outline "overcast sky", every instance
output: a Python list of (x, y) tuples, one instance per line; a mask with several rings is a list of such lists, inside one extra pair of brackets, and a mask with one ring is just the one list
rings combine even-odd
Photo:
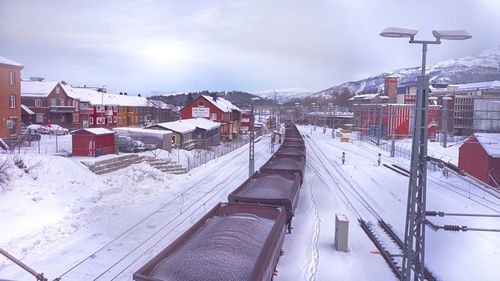
[(104, 1), (100, 0), (70, 1), (42, 1), (0, 0), (0, 55), (23, 64), (22, 77), (41, 76), (48, 80), (59, 81), (64, 80), (77, 85), (106, 85), (111, 92), (148, 93), (154, 90), (170, 91), (233, 90), (254, 91), (298, 87), (319, 90), (348, 81), (361, 79), (374, 74), (399, 68), (420, 65), (420, 45), (410, 45), (406, 40), (382, 38), (378, 34), (387, 26), (401, 26), (419, 29), (418, 39), (431, 39), (431, 29), (455, 28), (468, 30), (474, 38), (466, 41), (447, 41), (429, 48), (428, 63), (474, 54), (484, 49), (500, 46), (500, 0), (279, 0), (225, 0), (180, 0)]

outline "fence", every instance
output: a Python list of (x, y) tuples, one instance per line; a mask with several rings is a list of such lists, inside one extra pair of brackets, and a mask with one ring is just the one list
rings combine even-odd
[(249, 136), (242, 136), (230, 142), (226, 143), (213, 147), (209, 148), (208, 150), (202, 149), (196, 149), (189, 151), (184, 150), (174, 149), (171, 154), (171, 159), (187, 167), (188, 171), (212, 160), (218, 158), (235, 150), (249, 143)]
[[(376, 143), (366, 139), (361, 139), (363, 140), (358, 140), (358, 146), (363, 147), (365, 147), (366, 144), (378, 147), (380, 149), (381, 149), (390, 153), (391, 151), (392, 144), (390, 143), (381, 143), (381, 144), (377, 146)], [(395, 157), (400, 157), (409, 160), (411, 160), (411, 148), (403, 147), (399, 146), (395, 143), (394, 152)], [(440, 166), (437, 163), (433, 162), (427, 162), (427, 170), (432, 171), (439, 171), (443, 168)]]

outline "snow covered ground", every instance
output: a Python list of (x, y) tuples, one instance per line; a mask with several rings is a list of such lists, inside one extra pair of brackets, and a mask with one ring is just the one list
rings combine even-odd
[[(11, 168), (11, 182), (0, 194), (1, 247), (52, 279), (62, 275), (63, 280), (131, 280), (132, 273), (171, 242), (218, 202), (227, 200), (227, 195), (248, 177), (248, 147), (244, 146), (194, 169), (184, 175), (166, 175), (145, 164), (138, 164), (116, 172), (99, 176), (92, 173), (76, 159), (49, 155), (55, 152), (55, 140), (44, 135), (39, 154), (37, 143), (19, 153), (29, 169), (28, 173), (14, 167)], [(391, 158), (388, 153), (366, 143), (354, 142), (340, 143), (338, 138), (331, 139), (330, 130), (323, 134), (322, 130), (311, 131), (309, 127), (302, 127), (307, 147), (307, 167), (291, 234), (285, 236), (284, 253), (278, 264), (276, 280), (397, 280), (356, 221), (358, 217), (376, 223), (375, 213), (392, 225), (398, 235), (402, 237), (404, 223), (408, 178), (376, 164), (377, 154), (382, 153), (384, 163), (396, 162), (404, 166), (410, 162), (403, 158)], [(500, 234), (491, 232), (470, 232), (452, 233), (427, 229), (426, 264), (439, 280), (499, 280), (496, 265), (500, 259)], [(445, 180), (438, 171), (429, 173), (428, 188), (428, 209), (448, 212), (500, 214), (500, 200), (454, 176)], [(349, 253), (337, 252), (333, 247), (335, 214), (347, 214), (350, 220)], [(453, 224), (500, 229), (500, 220), (496, 218), (480, 218), (447, 217), (429, 219), (438, 225)], [(0, 257), (0, 279), (29, 280), (35, 279)], [(268, 137), (255, 145), (257, 170), (271, 156)], [(429, 150), (441, 155), (458, 156), (457, 145), (443, 150), (430, 144)], [(69, 150), (69, 137), (59, 137), (58, 147)], [(342, 152), (346, 152), (346, 163), (342, 166), (340, 160)], [(8, 156), (0, 154), (0, 160)]]

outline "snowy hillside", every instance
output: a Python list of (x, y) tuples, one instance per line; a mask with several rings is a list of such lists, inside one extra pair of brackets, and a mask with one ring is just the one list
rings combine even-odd
[(287, 101), (291, 99), (298, 98), (302, 99), (303, 98), (311, 95), (315, 93), (316, 91), (308, 89), (300, 88), (289, 88), (285, 89), (270, 90), (258, 92), (252, 93), (262, 98), (265, 98), (274, 99), (276, 94), (276, 97), (277, 101), (281, 103)]
[[(476, 55), (448, 60), (429, 66), (426, 69), (431, 81), (455, 84), (467, 83), (494, 80), (500, 80), (500, 46), (491, 49), (485, 50)], [(319, 95), (329, 95), (334, 92), (339, 92), (343, 88), (347, 88), (352, 92), (356, 93), (363, 92), (374, 92), (383, 84), (385, 76), (398, 76), (400, 82), (414, 81), (420, 72), (420, 67), (405, 68), (399, 69), (390, 72), (382, 73), (357, 81), (343, 83), (343, 84), (329, 88), (316, 94)]]

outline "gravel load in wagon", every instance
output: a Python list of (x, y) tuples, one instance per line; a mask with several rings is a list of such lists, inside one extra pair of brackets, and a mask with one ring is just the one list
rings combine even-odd
[(302, 182), (303, 178), (303, 174), (305, 166), (305, 161), (304, 157), (296, 156), (292, 156), (276, 155), (263, 165), (260, 169), (261, 172), (276, 173), (299, 173)]
[(292, 156), (301, 156), (305, 157), (306, 155), (306, 154), (305, 150), (299, 148), (293, 147), (282, 146), (281, 148), (276, 151), (275, 155)]
[(265, 204), (269, 205), (284, 206), (287, 212), (287, 222), (289, 222), (293, 216), (299, 196), (300, 179), (298, 174), (272, 174), (264, 172), (258, 172), (248, 179), (235, 190), (228, 195), (228, 202), (241, 203)]
[(305, 143), (303, 139), (301, 138), (295, 138), (289, 137), (285, 137), (283, 143), (296, 143), (303, 144)]
[(284, 229), (286, 214), (283, 208), (268, 206), (245, 204), (220, 203), (199, 221), (164, 250), (134, 274), (134, 281), (179, 281), (183, 280), (198, 281), (214, 281), (225, 280), (230, 281), (249, 280), (271, 280), (281, 249), (284, 237)]
[(306, 149), (306, 148), (305, 144), (296, 142), (286, 142), (286, 141), (282, 143), (280, 147), (291, 147), (301, 149), (305, 151)]

